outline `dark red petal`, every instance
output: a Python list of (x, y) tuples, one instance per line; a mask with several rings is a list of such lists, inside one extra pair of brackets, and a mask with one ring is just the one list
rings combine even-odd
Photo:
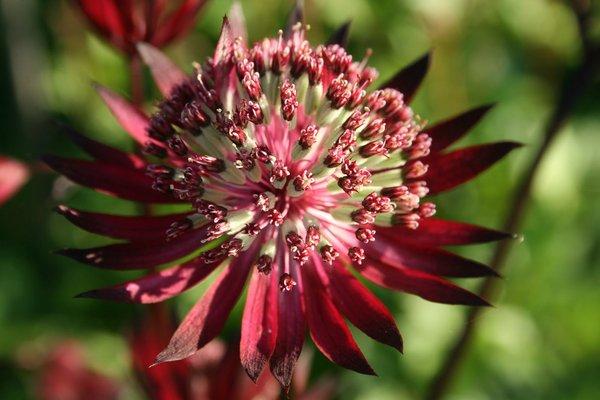
[(328, 39), (327, 44), (337, 44), (343, 47), (347, 46), (349, 34), (351, 23), (351, 21), (347, 21), (339, 27), (332, 34)]
[(171, 339), (168, 345), (156, 358), (155, 364), (183, 359), (191, 355), (204, 346), (220, 333), (231, 311), (240, 295), (245, 283), (254, 258), (256, 254), (256, 248), (252, 247), (228, 265), (226, 269), (222, 272), (204, 295), (189, 312)]
[(57, 208), (57, 212), (64, 216), (75, 225), (89, 232), (118, 239), (122, 239), (134, 241), (164, 239), (166, 235), (167, 230), (173, 222), (181, 221), (187, 217), (189, 213), (172, 214), (161, 216), (124, 216), (99, 213), (87, 212), (61, 205)]
[(277, 335), (277, 294), (278, 286), (276, 280), (276, 274), (272, 273), (267, 276), (255, 270), (250, 282), (242, 321), (240, 347), (240, 355), (241, 363), (251, 379), (256, 382), (274, 349)]
[(400, 226), (386, 227), (378, 227), (377, 233), (385, 236), (393, 242), (406, 243), (413, 243), (418, 245), (427, 246), (464, 245), (470, 244), (482, 243), (510, 238), (511, 234), (478, 226), (455, 221), (443, 220), (435, 218), (426, 218), (419, 221), (419, 226), (416, 230), (405, 228)]
[(498, 142), (474, 146), (461, 149), (445, 154), (437, 154), (427, 157), (424, 162), (429, 165), (428, 172), (421, 178), (427, 182), (429, 190), (429, 194), (436, 194), (453, 188), (472, 179), (489, 168), (511, 151), (523, 145), (515, 142)]
[(383, 303), (357, 280), (352, 274), (347, 271), (345, 266), (340, 262), (336, 262), (333, 267), (328, 269), (330, 281), (331, 294), (337, 307), (350, 321), (354, 325), (373, 339), (393, 347), (402, 353), (403, 347), (403, 342), (393, 317)]
[(363, 374), (376, 375), (370, 366), (359, 349), (341, 315), (334, 305), (330, 294), (326, 290), (317, 274), (314, 263), (301, 268), (304, 293), (303, 298), (309, 330), (314, 343), (327, 358), (341, 366)]
[(394, 242), (381, 235), (374, 243), (365, 246), (368, 255), (385, 263), (402, 268), (409, 268), (436, 275), (451, 277), (468, 277), (499, 276), (493, 269), (486, 265), (457, 255), (442, 249), (414, 244)]
[(138, 169), (143, 168), (146, 164), (144, 160), (134, 154), (130, 154), (106, 145), (89, 138), (81, 134), (74, 129), (65, 125), (63, 128), (71, 140), (79, 147), (97, 160), (108, 164), (112, 164), (132, 169)]
[(432, 143), (430, 149), (432, 153), (441, 151), (449, 146), (461, 138), (467, 133), (484, 117), (487, 112), (491, 110), (494, 104), (487, 104), (440, 122), (433, 126), (426, 128), (425, 131), (432, 139)]
[(80, 298), (92, 298), (123, 302), (148, 304), (161, 302), (171, 298), (187, 290), (197, 284), (210, 274), (221, 262), (222, 260), (211, 263), (205, 263), (199, 259), (195, 259), (189, 262), (147, 275), (141, 278), (110, 287), (97, 289), (82, 293), (76, 296)]
[(296, 0), (293, 8), (288, 15), (286, 26), (284, 30), (284, 36), (286, 39), (290, 37), (292, 33), (292, 29), (296, 24), (304, 22), (305, 9), (304, 8), (304, 0)]
[(70, 159), (48, 155), (43, 157), (43, 161), (53, 169), (59, 173), (64, 175), (71, 180), (81, 185), (89, 187), (104, 193), (128, 200), (152, 203), (176, 203), (180, 201), (171, 196), (157, 191), (152, 188), (153, 183), (152, 178), (146, 176), (144, 172), (98, 162)]
[(126, 50), (125, 39), (126, 34), (122, 19), (121, 13), (114, 0), (76, 0), (76, 2), (91, 23), (98, 32), (108, 40), (123, 50)]
[(368, 279), (381, 286), (417, 295), (429, 301), (450, 304), (457, 304), (477, 306), (486, 306), (490, 304), (478, 296), (444, 279), (419, 271), (408, 269), (398, 268), (394, 266), (382, 263), (373, 259), (368, 259), (360, 266), (356, 266), (357, 270)]
[(185, 73), (177, 66), (163, 53), (158, 49), (148, 44), (142, 43), (138, 43), (137, 48), (144, 62), (149, 67), (155, 82), (164, 97), (169, 97), (173, 89), (174, 88), (188, 79)]
[(30, 174), (26, 165), (18, 161), (6, 157), (0, 156), (0, 206), (14, 195), (15, 195), (28, 179)]
[[(128, 134), (141, 145), (145, 145), (147, 141), (152, 141), (148, 135), (146, 130), (148, 126), (149, 120), (147, 116), (139, 109), (119, 95), (108, 89), (100, 85), (96, 85), (95, 88), (119, 123)], [(159, 145), (161, 143), (155, 142)]]
[[(270, 359), (270, 369), (272, 373), (284, 388), (289, 388), (291, 381), (294, 368), (303, 347), (306, 325), (305, 318), (301, 302), (300, 284), (288, 292), (278, 292), (278, 323), (276, 343), (275, 348)], [(299, 278), (292, 269), (291, 274), (293, 279), (297, 281)], [(275, 270), (270, 273), (273, 274)]]
[(205, 0), (184, 0), (180, 6), (169, 15), (157, 30), (151, 42), (154, 46), (161, 47), (171, 42), (188, 30), (194, 25), (197, 14), (207, 1)]
[(210, 227), (205, 226), (182, 234), (172, 241), (156, 240), (144, 242), (118, 243), (100, 247), (84, 249), (65, 249), (57, 253), (73, 259), (99, 268), (123, 270), (150, 268), (174, 261), (185, 256), (202, 247), (203, 241), (206, 237)]
[(403, 93), (405, 102), (410, 104), (410, 102), (417, 91), (427, 72), (430, 62), (430, 53), (427, 54), (408, 66), (401, 70), (389, 80), (380, 87), (383, 88), (390, 88), (395, 89)]

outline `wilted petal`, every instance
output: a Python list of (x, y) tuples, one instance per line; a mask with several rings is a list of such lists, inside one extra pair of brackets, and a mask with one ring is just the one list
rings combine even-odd
[(511, 151), (521, 146), (521, 144), (514, 142), (499, 142), (495, 143), (474, 146), (461, 149), (445, 154), (437, 154), (427, 157), (425, 163), (429, 165), (428, 172), (421, 178), (426, 181), (429, 189), (429, 194), (436, 194), (453, 188), (472, 179), (489, 168)]
[(404, 101), (409, 104), (413, 97), (416, 93), (428, 70), (430, 62), (430, 53), (428, 53), (408, 66), (401, 70), (389, 80), (380, 87), (383, 88), (392, 88), (401, 92), (404, 96)]
[(350, 321), (354, 325), (369, 336), (380, 342), (391, 346), (402, 352), (403, 346), (403, 342), (393, 317), (383, 303), (358, 281), (352, 274), (347, 271), (345, 266), (338, 262), (328, 270), (330, 278), (330, 287), (332, 296), (337, 307)]
[(488, 104), (473, 109), (438, 123), (425, 129), (425, 130), (432, 139), (432, 143), (430, 149), (432, 153), (441, 151), (449, 146), (461, 138), (471, 130), (492, 108), (494, 104)]

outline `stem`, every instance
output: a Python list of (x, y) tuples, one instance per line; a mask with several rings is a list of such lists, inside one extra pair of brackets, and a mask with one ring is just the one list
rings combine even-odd
[[(504, 227), (506, 232), (516, 232), (520, 230), (529, 201), (532, 186), (542, 160), (570, 115), (576, 102), (593, 78), (599, 66), (600, 54), (600, 47), (592, 48), (587, 33), (587, 8), (589, 2), (572, 0), (572, 5), (577, 17), (584, 51), (583, 60), (579, 66), (567, 79), (557, 99), (556, 104), (544, 131), (544, 135), (542, 143), (516, 190)], [(470, 309), (467, 313), (464, 325), (460, 334), (430, 384), (425, 398), (429, 400), (438, 400), (444, 397), (457, 373), (461, 364), (472, 341), (477, 322), (484, 309), (480, 307)], [(504, 266), (515, 241), (505, 240), (498, 244), (489, 265), (499, 272)], [(478, 294), (484, 298), (489, 299), (495, 298), (497, 290), (498, 280), (491, 277), (485, 279), (479, 289)]]
[(130, 75), (131, 93), (132, 103), (138, 107), (142, 105), (144, 101), (143, 73), (143, 68), (142, 63), (140, 58), (137, 54), (132, 56), (129, 60), (129, 69)]

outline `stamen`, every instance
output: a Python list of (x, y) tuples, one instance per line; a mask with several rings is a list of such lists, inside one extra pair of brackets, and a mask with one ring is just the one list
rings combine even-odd
[(279, 287), (281, 291), (281, 292), (288, 291), (288, 292), (292, 290), (294, 286), (298, 285), (297, 284), (293, 279), (289, 273), (283, 273), (280, 278), (279, 281)]
[(281, 105), (281, 109), (282, 115), (285, 120), (290, 121), (294, 118), (298, 105), (296, 87), (290, 80), (287, 80), (282, 83), (280, 90)]
[(320, 254), (323, 260), (330, 265), (334, 264), (333, 263), (339, 256), (340, 255), (338, 251), (330, 245), (323, 245), (320, 250)]
[(365, 258), (364, 250), (362, 248), (356, 247), (351, 247), (348, 251), (348, 256), (350, 257), (351, 261), (359, 265), (361, 265)]
[(272, 257), (266, 254), (262, 254), (258, 259), (256, 263), (256, 267), (259, 272), (264, 274), (267, 275), (271, 272), (272, 268)]

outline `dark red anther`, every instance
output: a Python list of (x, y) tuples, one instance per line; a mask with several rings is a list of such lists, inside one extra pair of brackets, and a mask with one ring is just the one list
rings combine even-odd
[(361, 265), (365, 258), (365, 254), (363, 249), (358, 247), (351, 247), (348, 251), (348, 255), (352, 262), (357, 263), (355, 264)]
[(306, 244), (299, 234), (293, 231), (286, 234), (286, 242), (292, 254), (292, 258), (297, 261), (302, 265), (309, 260), (309, 256), (308, 249)]
[(353, 221), (357, 223), (362, 225), (371, 224), (375, 222), (375, 214), (363, 208), (359, 208), (361, 209), (356, 210), (351, 213), (351, 217)]
[(247, 73), (248, 74), (253, 74), (254, 72), (254, 63), (247, 58), (243, 58), (239, 60), (238, 60), (236, 64), (236, 72), (239, 80), (241, 81)]
[(428, 194), (429, 190), (427, 187), (426, 181), (415, 181), (407, 184), (408, 190), (412, 193), (422, 198), (426, 196)]
[(343, 129), (349, 129), (355, 131), (364, 124), (369, 114), (369, 112), (365, 110), (359, 110), (357, 109), (351, 114), (349, 118), (345, 121), (343, 125)]
[(375, 235), (376, 231), (372, 229), (364, 228), (360, 228), (355, 231), (355, 235), (358, 240), (366, 244), (375, 240)]
[(290, 174), (290, 173), (287, 167), (282, 161), (278, 160), (274, 163), (273, 167), (270, 172), (269, 180), (272, 184), (276, 181), (281, 182), (285, 180)]
[(295, 78), (297, 78), (305, 72), (309, 71), (313, 57), (313, 53), (312, 49), (310, 45), (307, 41), (303, 41), (300, 46), (294, 46), (291, 56), (291, 75)]
[(252, 222), (247, 224), (246, 224), (243, 230), (243, 233), (253, 236), (257, 235), (261, 230), (260, 226), (256, 223)]
[(267, 218), (270, 224), (276, 226), (276, 227), (281, 225), (284, 221), (284, 217), (279, 211), (275, 209), (271, 209), (268, 213)]
[(316, 141), (316, 137), (319, 130), (317, 126), (313, 124), (308, 124), (305, 128), (301, 129), (300, 134), (299, 144), (302, 148), (306, 150), (310, 148)]
[(196, 135), (200, 134), (202, 129), (210, 124), (210, 119), (204, 112), (198, 102), (194, 101), (187, 104), (181, 113), (180, 119), (180, 123), (182, 126), (193, 134)]
[(292, 182), (296, 191), (300, 192), (308, 190), (314, 182), (313, 174), (307, 170), (304, 170), (303, 172), (295, 177)]
[(405, 166), (403, 170), (405, 177), (409, 179), (413, 179), (421, 177), (426, 174), (429, 166), (420, 161), (415, 161)]
[(254, 101), (258, 101), (262, 94), (262, 89), (260, 83), (260, 77), (259, 73), (255, 72), (253, 73), (246, 73), (241, 81), (242, 85), (247, 93), (249, 98)]
[(365, 101), (367, 106), (371, 111), (376, 113), (385, 107), (386, 103), (385, 95), (384, 90), (376, 90), (368, 95)]
[(435, 204), (430, 202), (426, 202), (426, 203), (421, 204), (418, 210), (418, 212), (421, 218), (428, 218), (433, 216), (436, 212), (436, 206)]
[(283, 118), (288, 121), (292, 120), (296, 112), (298, 105), (296, 87), (290, 80), (285, 80), (281, 85), (280, 89), (281, 109)]
[(249, 171), (253, 169), (255, 165), (255, 156), (254, 152), (244, 148), (240, 148), (236, 155), (236, 161), (235, 163), (236, 167)]
[(409, 190), (407, 186), (396, 186), (394, 187), (386, 187), (381, 190), (381, 194), (384, 196), (389, 197), (390, 199), (394, 200), (409, 193)]
[(177, 155), (181, 157), (185, 157), (188, 153), (188, 149), (187, 146), (181, 138), (181, 137), (177, 135), (173, 135), (167, 140), (167, 144), (172, 151)]
[(331, 81), (330, 85), (328, 89), (326, 97), (329, 99), (333, 108), (338, 109), (345, 106), (351, 98), (352, 94), (352, 85), (346, 80), (340, 76)]
[(143, 153), (150, 156), (156, 157), (160, 159), (166, 158), (167, 154), (167, 150), (163, 147), (155, 143), (151, 142), (146, 142), (144, 147), (143, 149)]
[(226, 134), (226, 135), (235, 145), (239, 147), (243, 146), (246, 141), (247, 137), (245, 131), (239, 127), (235, 125), (234, 125), (229, 128), (229, 129)]
[(257, 160), (264, 164), (270, 164), (272, 161), (272, 154), (269, 148), (265, 145), (260, 145), (255, 148), (254, 152)]
[(211, 156), (205, 155), (199, 155), (195, 154), (187, 158), (188, 162), (192, 164), (200, 166), (207, 171), (217, 173), (223, 172), (225, 169), (225, 164), (223, 160)]
[(173, 182), (171, 179), (167, 179), (159, 177), (159, 178), (154, 179), (153, 183), (152, 184), (152, 189), (166, 194), (172, 194), (173, 190)]
[(260, 255), (256, 263), (257, 270), (261, 273), (267, 275), (271, 272), (272, 268), (272, 257), (266, 254)]
[(356, 143), (354, 131), (350, 130), (351, 129), (346, 129), (336, 140), (336, 145), (342, 147), (350, 152), (354, 150), (354, 147)]
[(296, 284), (297, 284), (291, 276), (291, 275), (287, 273), (283, 273), (280, 278), (279, 281), (279, 287), (282, 292), (287, 291), (291, 291)]
[(158, 178), (171, 179), (174, 174), (174, 169), (168, 166), (161, 164), (148, 164), (146, 167), (146, 175), (147, 175), (153, 178)]
[(381, 140), (375, 140), (364, 145), (360, 147), (359, 152), (361, 156), (366, 158), (377, 155), (387, 155), (387, 150), (383, 141)]
[(259, 193), (261, 194), (255, 194), (254, 197), (254, 203), (257, 207), (263, 211), (267, 211), (273, 206), (270, 204), (270, 200), (268, 196), (264, 193)]
[(150, 137), (156, 140), (164, 142), (167, 139), (175, 132), (171, 124), (163, 114), (157, 113), (150, 119), (148, 129), (147, 127), (147, 132)]
[(247, 99), (242, 99), (239, 108), (237, 112), (237, 117), (240, 122), (239, 126), (245, 126), (245, 121), (249, 121), (256, 125), (263, 123), (264, 116), (261, 108), (258, 103)]
[(370, 138), (381, 135), (386, 128), (386, 124), (382, 118), (378, 118), (371, 121), (360, 134), (361, 138), (367, 139)]
[(177, 237), (186, 231), (192, 228), (193, 224), (191, 220), (187, 219), (182, 220), (173, 222), (169, 227), (166, 232), (166, 236), (167, 240), (171, 240)]
[(320, 254), (323, 260), (330, 265), (332, 265), (333, 261), (339, 257), (339, 252), (334, 248), (330, 245), (323, 245), (320, 250)]
[(400, 225), (405, 227), (409, 229), (417, 229), (419, 225), (420, 216), (416, 213), (411, 213), (407, 214), (396, 214), (393, 216), (392, 223), (396, 225)]
[(206, 243), (207, 242), (211, 241), (220, 237), (229, 230), (229, 224), (225, 221), (218, 221), (209, 226), (208, 232), (206, 237), (202, 242)]
[(324, 67), (324, 61), (322, 57), (318, 56), (313, 56), (311, 60), (310, 65), (308, 69), (309, 83), (313, 86), (320, 82), (321, 80)]
[(325, 47), (320, 47), (316, 50), (321, 53), (326, 66), (332, 71), (337, 74), (346, 72), (350, 66), (352, 62), (352, 56), (346, 52), (344, 48), (337, 44), (333, 44)]
[(205, 200), (199, 199), (194, 202), (194, 207), (196, 208), (197, 212), (213, 222), (217, 223), (224, 220), (228, 212), (226, 208)]
[(363, 199), (362, 204), (365, 209), (371, 212), (376, 213), (385, 213), (390, 212), (394, 210), (394, 205), (388, 197), (379, 195), (374, 191), (367, 196)]
[(432, 143), (432, 139), (426, 134), (419, 134), (416, 138), (412, 144), (412, 146), (408, 149), (408, 153), (409, 159), (415, 159), (425, 157), (430, 154), (430, 148)]
[(420, 198), (416, 195), (409, 192), (405, 194), (398, 197), (394, 199), (397, 205), (397, 210), (402, 213), (410, 212), (419, 206)]
[(307, 245), (311, 250), (315, 248), (316, 245), (320, 242), (321, 236), (320, 229), (316, 226), (312, 225), (307, 228), (306, 240), (305, 238), (306, 245)]
[(329, 149), (328, 154), (325, 159), (324, 163), (327, 167), (332, 168), (336, 167), (342, 164), (345, 159), (347, 155), (347, 151), (342, 146), (336, 145)]

